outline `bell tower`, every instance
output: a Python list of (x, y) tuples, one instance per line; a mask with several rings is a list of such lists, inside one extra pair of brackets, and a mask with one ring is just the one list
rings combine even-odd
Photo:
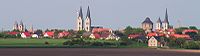
[(85, 29), (87, 32), (91, 31), (91, 20), (90, 13), (90, 9), (88, 5), (87, 13), (85, 21)]
[(83, 30), (83, 18), (82, 7), (80, 7), (79, 16), (78, 14), (77, 23), (77, 30), (79, 31)]

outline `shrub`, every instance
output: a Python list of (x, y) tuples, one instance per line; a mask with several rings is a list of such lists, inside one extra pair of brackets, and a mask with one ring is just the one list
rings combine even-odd
[(49, 42), (45, 41), (45, 45), (49, 45)]
[(200, 42), (196, 41), (187, 41), (189, 42), (185, 42), (183, 46), (184, 48), (189, 49), (200, 49)]

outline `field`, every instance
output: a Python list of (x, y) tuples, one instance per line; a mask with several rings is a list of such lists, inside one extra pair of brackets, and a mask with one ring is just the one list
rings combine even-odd
[(200, 54), (199, 52), (183, 52), (175, 51), (161, 50), (155, 49), (139, 48), (0, 48), (0, 56), (199, 56)]
[[(62, 46), (63, 42), (67, 41), (67, 39), (0, 39), (0, 47), (22, 47), (22, 46), (26, 47), (30, 46), (35, 47), (33, 46), (37, 47), (48, 46)], [(48, 42), (48, 44), (45, 44), (45, 42)]]
[[(72, 41), (71, 39), (16, 39), (12, 38), (14, 39), (10, 38), (12, 39), (0, 39), (0, 48), (143, 48), (147, 47), (147, 45), (143, 43), (139, 43), (132, 41), (131, 42), (131, 44), (127, 45), (122, 45), (119, 43), (122, 43), (122, 41), (105, 40), (100, 40), (86, 39), (80, 40), (80, 39)], [(67, 45), (63, 45), (64, 42), (68, 44)], [(126, 42), (122, 44), (130, 43), (130, 42)], [(47, 43), (48, 41), (48, 45)]]

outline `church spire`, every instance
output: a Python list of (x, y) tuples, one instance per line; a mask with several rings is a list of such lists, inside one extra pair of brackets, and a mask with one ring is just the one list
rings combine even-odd
[(88, 5), (87, 13), (85, 21), (85, 28), (84, 28), (87, 32), (91, 31), (91, 20), (90, 13), (90, 9)]
[(157, 23), (162, 23), (161, 19), (160, 18), (159, 16), (159, 20), (158, 18)]
[(18, 22), (16, 20), (13, 27), (13, 30), (18, 30)]
[(83, 18), (82, 7), (80, 5), (80, 9), (79, 14), (77, 20), (77, 26), (76, 26), (78, 31), (83, 30)]
[(22, 20), (20, 21), (20, 25), (24, 26)]
[(164, 22), (162, 23), (169, 23), (168, 18), (168, 14), (167, 9), (166, 7), (166, 12)]
[(87, 11), (87, 16), (86, 17), (90, 18), (90, 10), (89, 5)]
[(83, 18), (82, 7), (80, 5), (79, 17)]

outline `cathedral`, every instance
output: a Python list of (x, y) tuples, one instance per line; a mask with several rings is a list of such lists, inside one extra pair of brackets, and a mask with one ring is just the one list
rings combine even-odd
[[(165, 17), (164, 21), (161, 21), (160, 16), (156, 22), (156, 31), (160, 31), (167, 32), (169, 28), (170, 29), (173, 28), (173, 27), (169, 25), (168, 14), (167, 10), (166, 8)], [(153, 23), (148, 16), (142, 23), (142, 24), (143, 31), (144, 29), (146, 33), (152, 32), (153, 27)]]
[(19, 30), (20, 32), (25, 31), (25, 28), (23, 23), (21, 19), (20, 24), (16, 23), (18, 22), (16, 20), (13, 27), (13, 30)]
[(86, 30), (84, 31), (90, 32), (91, 30), (91, 23), (90, 10), (89, 5), (88, 7), (86, 17), (85, 22), (83, 18), (82, 7), (80, 7), (79, 14), (77, 20), (77, 31)]
[(170, 28), (171, 28), (169, 24), (168, 17), (167, 9), (166, 8), (166, 12), (164, 21), (160, 21), (162, 20), (159, 18), (156, 23), (156, 30), (161, 30), (165, 31), (169, 29)]
[(27, 30), (26, 27), (22, 21), (21, 19), (20, 23), (19, 25), (17, 21), (15, 21), (13, 28), (14, 31), (25, 32), (34, 32), (33, 27), (32, 25), (30, 28), (30, 30)]

